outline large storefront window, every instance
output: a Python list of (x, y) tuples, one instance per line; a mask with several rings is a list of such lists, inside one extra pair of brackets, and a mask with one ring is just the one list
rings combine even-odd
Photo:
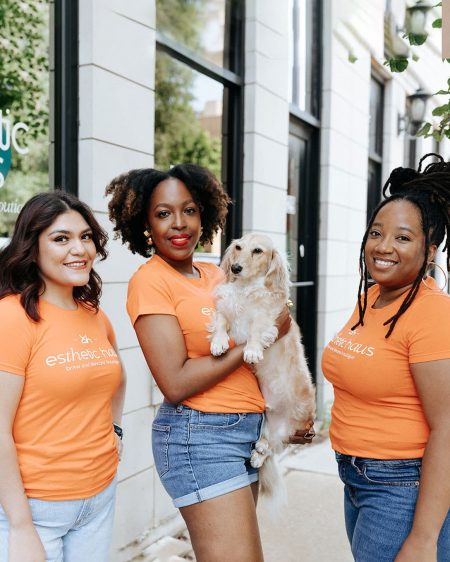
[(49, 54), (49, 3), (45, 0), (29, 0), (25, 3), (14, 0), (0, 0), (0, 24), (2, 32), (0, 39), (0, 231), (0, 240), (10, 236), (17, 216), (25, 201), (39, 191), (48, 190), (49, 182)]
[[(240, 117), (242, 80), (241, 75), (242, 3), (237, 0), (157, 0), (157, 43), (155, 85), (155, 167), (165, 170), (174, 164), (192, 162), (208, 168), (222, 180), (233, 199), (239, 199), (238, 191), (241, 187), (241, 121)], [(222, 239), (219, 235), (213, 245), (198, 249), (219, 259)], [(240, 232), (235, 210), (228, 220), (229, 237), (236, 237)]]

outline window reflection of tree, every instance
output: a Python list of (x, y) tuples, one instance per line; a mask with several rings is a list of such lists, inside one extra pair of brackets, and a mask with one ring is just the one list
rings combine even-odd
[[(207, 167), (220, 177), (221, 173), (221, 135), (215, 136), (204, 126), (194, 108), (195, 95), (194, 90), (196, 77), (199, 74), (187, 65), (158, 50), (156, 59), (155, 84), (155, 166), (165, 169), (180, 162), (192, 162)], [(156, 0), (157, 18), (157, 30), (180, 43), (194, 52), (201, 52), (201, 33), (205, 24), (206, 0)]]
[(202, 128), (201, 123), (192, 105), (194, 98), (192, 91), (195, 79), (195, 71), (165, 54), (159, 52), (156, 59), (155, 98), (155, 166), (165, 169), (175, 164), (185, 162), (192, 162), (209, 168), (220, 177), (221, 152), (221, 144), (220, 137), (212, 137), (208, 131)]
[[(29, 128), (26, 134), (26, 140), (21, 137), (19, 142), (28, 146), (29, 153), (21, 155), (12, 149), (12, 166), (0, 191), (0, 201), (4, 203), (15, 203), (22, 204), (35, 193), (48, 189), (48, 160), (49, 140), (48, 136), (49, 96), (48, 52), (49, 48), (49, 6), (47, 0), (29, 0), (25, 3), (14, 0), (0, 0), (0, 108), (5, 119), (7, 109), (11, 113), (6, 117), (11, 121), (25, 123)], [(12, 230), (17, 214), (0, 212), (0, 237), (8, 236)], [(5, 130), (2, 137), (5, 141)]]

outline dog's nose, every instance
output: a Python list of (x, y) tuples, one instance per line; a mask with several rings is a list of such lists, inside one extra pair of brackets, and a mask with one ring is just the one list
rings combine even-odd
[(242, 266), (236, 263), (231, 265), (231, 270), (233, 274), (239, 274), (242, 270), (243, 269)]

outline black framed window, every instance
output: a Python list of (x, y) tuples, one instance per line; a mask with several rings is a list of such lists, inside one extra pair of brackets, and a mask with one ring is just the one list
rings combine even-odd
[[(157, 40), (155, 83), (155, 167), (165, 169), (177, 163), (192, 162), (209, 168), (221, 179), (235, 203), (230, 211), (227, 222), (226, 243), (232, 238), (240, 236), (242, 228), (242, 80), (243, 61), (244, 3), (237, 0), (216, 0), (206, 3), (201, 0), (174, 0), (170, 2), (156, 0)], [(221, 240), (219, 236), (212, 247), (201, 248), (205, 252), (219, 256), (221, 251)]]
[(382, 164), (383, 142), (383, 124), (384, 102), (384, 85), (372, 76), (370, 87), (370, 109), (369, 132), (369, 150), (368, 173), (367, 198), (367, 219), (369, 219), (373, 211), (381, 199)]
[(289, 94), (291, 104), (301, 112), (305, 112), (319, 119), (320, 113), (320, 83), (321, 61), (321, 2), (308, 0), (289, 0), (292, 17), (292, 22), (289, 57), (290, 71)]
[(77, 194), (78, 171), (78, 0), (67, 2), (56, 2), (44, 0), (30, 0), (26, 2), (3, 0), (0, 4), (0, 24), (2, 31), (0, 41), (0, 243), (11, 235), (17, 217), (24, 203), (36, 193), (54, 188), (63, 188)]

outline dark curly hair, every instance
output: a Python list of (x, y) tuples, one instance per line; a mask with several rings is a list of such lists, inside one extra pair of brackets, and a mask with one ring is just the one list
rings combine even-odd
[[(71, 210), (76, 211), (81, 215), (90, 227), (97, 254), (103, 261), (107, 256), (106, 244), (108, 237), (105, 231), (100, 227), (91, 210), (87, 205), (71, 194), (59, 190), (52, 192), (39, 193), (27, 201), (20, 212), (9, 244), (0, 251), (0, 299), (12, 294), (20, 294), (20, 301), (28, 316), (37, 323), (41, 318), (38, 309), (38, 300), (44, 285), (36, 260), (38, 256), (40, 234), (52, 224), (58, 216)], [(92, 269), (89, 276), (89, 280), (86, 285), (73, 288), (73, 297), (83, 306), (89, 309), (97, 311), (101, 294), (101, 280), (98, 274)]]
[(163, 181), (169, 178), (175, 178), (184, 183), (200, 210), (202, 233), (200, 239), (200, 243), (212, 242), (213, 237), (224, 225), (229, 205), (231, 201), (221, 184), (213, 174), (207, 169), (194, 164), (179, 164), (166, 171), (161, 171), (154, 169), (142, 169), (132, 170), (113, 179), (106, 188), (106, 195), (113, 195), (108, 206), (110, 219), (114, 224), (115, 238), (122, 238), (122, 243), (127, 243), (130, 250), (147, 258), (152, 254), (152, 250), (148, 245), (144, 232), (147, 228), (147, 215), (150, 199), (155, 188)]
[[(425, 237), (424, 260), (416, 278), (396, 314), (384, 322), (384, 325), (390, 325), (385, 337), (389, 338), (399, 318), (409, 307), (413, 301), (419, 289), (421, 280), (426, 273), (428, 252), (431, 245), (439, 246), (445, 238), (445, 243), (443, 251), (447, 251), (447, 272), (450, 268), (450, 164), (437, 154), (429, 153), (422, 157), (417, 170), (399, 167), (393, 170), (383, 188), (383, 194), (385, 198), (388, 188), (390, 195), (377, 206), (370, 219), (361, 244), (359, 263), (360, 267), (360, 280), (358, 292), (359, 319), (352, 329), (364, 324), (364, 317), (367, 306), (368, 274), (365, 258), (365, 246), (376, 215), (387, 204), (396, 200), (405, 200), (411, 202), (420, 212), (423, 232)], [(434, 156), (439, 161), (428, 164), (425, 169), (421, 171), (423, 161), (430, 156)]]

